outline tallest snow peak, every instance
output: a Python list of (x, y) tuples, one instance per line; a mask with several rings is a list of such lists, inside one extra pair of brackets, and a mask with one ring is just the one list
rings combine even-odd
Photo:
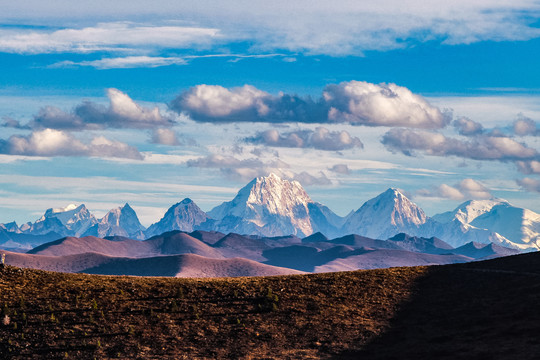
[(318, 204), (312, 201), (299, 182), (286, 180), (272, 173), (267, 176), (256, 178), (240, 190), (232, 201), (226, 202), (210, 211), (208, 215), (212, 218), (218, 220), (218, 231), (231, 231), (247, 234), (257, 234), (265, 236), (276, 236), (292, 234), (306, 236), (313, 233), (314, 228), (319, 228), (312, 218), (311, 209)]

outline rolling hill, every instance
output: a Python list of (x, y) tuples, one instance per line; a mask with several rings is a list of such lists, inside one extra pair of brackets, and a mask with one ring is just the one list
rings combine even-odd
[(176, 359), (180, 358), (251, 359), (465, 359), (536, 359), (540, 349), (538, 338), (540, 313), (535, 311), (540, 297), (540, 253), (529, 253), (480, 262), (442, 266), (398, 268), (318, 274), (243, 278), (193, 279), (103, 276), (49, 272), (8, 266), (0, 270), (0, 303), (2, 307), (0, 330), (0, 353), (10, 359), (113, 358)]

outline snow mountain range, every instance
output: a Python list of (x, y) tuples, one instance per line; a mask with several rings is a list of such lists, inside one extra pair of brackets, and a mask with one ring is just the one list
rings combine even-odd
[(29, 236), (67, 237), (94, 236), (98, 237), (119, 236), (141, 240), (150, 238), (172, 230), (188, 232), (197, 231), (244, 234), (264, 237), (295, 236), (300, 238), (319, 233), (331, 238), (354, 234), (373, 239), (388, 239), (400, 233), (426, 238), (437, 237), (456, 249), (471, 242), (482, 244), (493, 244), (526, 251), (538, 250), (540, 245), (540, 215), (530, 210), (516, 207), (501, 199), (467, 201), (451, 211), (430, 217), (399, 190), (391, 188), (365, 203), (356, 211), (344, 217), (340, 217), (325, 206), (311, 199), (299, 182), (284, 180), (273, 173), (268, 176), (256, 178), (242, 188), (232, 200), (224, 203), (205, 213), (190, 199), (186, 198), (169, 208), (162, 218), (147, 229), (142, 226), (135, 212), (128, 204), (110, 211), (101, 219), (96, 219), (84, 205), (71, 205), (61, 209), (48, 209), (42, 217), (35, 222), (19, 226), (13, 222), (0, 225), (0, 247), (28, 249), (36, 246), (36, 241), (27, 240)]

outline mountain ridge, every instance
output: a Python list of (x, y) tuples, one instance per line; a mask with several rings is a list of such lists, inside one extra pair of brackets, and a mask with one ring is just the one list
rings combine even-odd
[[(303, 238), (319, 232), (331, 238), (353, 234), (384, 240), (401, 233), (424, 238), (436, 237), (456, 248), (472, 241), (487, 244), (492, 243), (525, 251), (532, 251), (540, 249), (540, 215), (529, 210), (516, 207), (501, 199), (466, 201), (453, 210), (429, 217), (399, 189), (390, 188), (366, 202), (355, 211), (344, 217), (340, 217), (324, 205), (312, 200), (299, 182), (285, 180), (271, 173), (268, 177), (257, 177), (240, 189), (233, 199), (215, 207), (207, 213), (201, 210), (193, 200), (187, 198), (171, 206), (160, 220), (144, 230), (135, 212), (128, 204), (110, 211), (98, 221), (83, 204), (78, 206), (71, 204), (64, 208), (48, 209), (43, 216), (34, 223), (27, 223), (20, 226), (13, 222), (0, 225), (4, 236), (0, 236), (0, 246), (18, 248), (18, 239), (12, 234), (41, 235), (53, 232), (61, 236), (123, 236), (141, 240), (173, 230), (192, 232), (197, 230), (254, 235), (267, 237), (295, 235)], [(29, 244), (39, 245), (40, 239), (19, 244), (20, 249), (28, 248)]]

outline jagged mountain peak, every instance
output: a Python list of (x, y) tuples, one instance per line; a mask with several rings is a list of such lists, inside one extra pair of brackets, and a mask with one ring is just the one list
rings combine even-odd
[(353, 233), (358, 234), (372, 238), (382, 239), (386, 239), (401, 232), (416, 234), (420, 226), (426, 223), (428, 219), (423, 210), (405, 196), (399, 189), (390, 188), (377, 196), (367, 201), (353, 214), (349, 217), (344, 225), (345, 233)]
[(183, 200), (175, 204), (168, 209), (161, 220), (151, 225), (146, 232), (146, 238), (151, 237), (163, 233), (167, 231), (176, 230), (191, 232), (199, 225), (205, 222), (208, 218), (207, 214), (203, 211), (189, 198), (184, 198)]
[(84, 204), (78, 205), (70, 204), (63, 208), (50, 208), (46, 210), (44, 215), (34, 223), (25, 228), (22, 232), (38, 235), (45, 234), (51, 231), (54, 231), (62, 235), (79, 236), (85, 232), (89, 228), (98, 222), (94, 215), (88, 210)]
[(65, 225), (71, 220), (74, 221), (73, 217), (77, 218), (78, 217), (82, 217), (86, 218), (91, 216), (89, 211), (84, 204), (78, 205), (70, 204), (65, 207), (61, 208), (50, 208), (46, 210), (44, 215), (39, 220), (44, 220), (45, 218), (56, 217)]
[(208, 214), (211, 218), (217, 220), (217, 230), (227, 232), (231, 231), (248, 234), (256, 234), (266, 236), (295, 235), (306, 236), (311, 234), (315, 231), (333, 229), (335, 232), (336, 215), (328, 209), (320, 206), (310, 198), (299, 182), (286, 180), (273, 173), (267, 176), (255, 178), (240, 190), (232, 201), (224, 203), (211, 210)]
[(372, 212), (377, 212), (381, 215), (389, 216), (391, 225), (402, 225), (408, 223), (419, 225), (425, 223), (427, 218), (423, 210), (414, 203), (398, 189), (390, 188), (384, 192), (372, 199), (367, 201), (355, 214), (361, 214), (369, 209), (370, 215), (377, 216)]
[(271, 214), (286, 215), (299, 215), (294, 213), (295, 209), (299, 210), (298, 205), (305, 207), (308, 203), (313, 202), (303, 188), (299, 182), (286, 180), (281, 178), (272, 172), (271, 174), (265, 177), (257, 177), (250, 182), (240, 190), (232, 201), (226, 202), (210, 211), (209, 216), (215, 219), (222, 219), (226, 216), (230, 215), (238, 217), (242, 217), (254, 211), (258, 213), (258, 208), (264, 207), (265, 211)]
[(285, 201), (291, 200), (293, 196), (298, 200), (302, 202), (311, 202), (311, 200), (299, 182), (286, 180), (281, 178), (272, 172), (271, 174), (265, 177), (259, 177), (255, 179), (242, 189), (239, 194), (245, 195), (249, 189), (249, 194), (247, 200), (248, 203), (274, 205), (274, 208), (268, 209), (277, 211), (280, 204), (283, 205)]

